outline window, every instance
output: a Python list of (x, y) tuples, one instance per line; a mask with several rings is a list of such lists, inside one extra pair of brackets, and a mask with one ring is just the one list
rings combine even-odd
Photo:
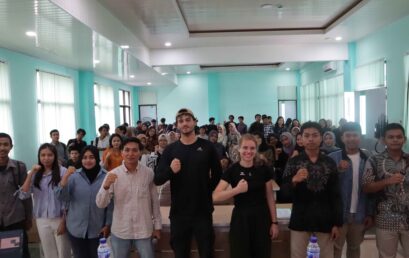
[(333, 123), (338, 123), (339, 119), (344, 117), (344, 95), (343, 74), (327, 79), (325, 79), (319, 82), (319, 114), (320, 114), (319, 118), (329, 119), (333, 121)]
[(13, 131), (11, 111), (11, 100), (9, 80), (8, 71), (8, 67), (6, 63), (0, 62), (0, 115), (1, 119), (0, 126), (0, 132), (4, 132), (12, 136), (13, 136)]
[(385, 87), (386, 83), (385, 81), (386, 77), (385, 72), (386, 74), (386, 62), (383, 58), (370, 63), (359, 66), (355, 69), (356, 75), (356, 88), (355, 90), (359, 91), (377, 88), (381, 87)]
[(130, 92), (125, 90), (119, 90), (119, 97), (120, 117), (120, 124), (126, 123), (131, 124), (131, 109)]
[(96, 131), (98, 135), (98, 128), (104, 124), (108, 124), (111, 128), (115, 128), (115, 122), (114, 103), (113, 105), (114, 99), (114, 92), (112, 88), (108, 86), (98, 85), (100, 84), (94, 84), (94, 99), (95, 111)]
[(54, 74), (41, 71), (37, 71), (37, 91), (39, 139), (40, 143), (49, 142), (50, 140), (49, 132), (53, 129), (58, 129), (60, 133), (60, 142), (67, 142), (70, 137), (75, 136), (76, 130), (74, 100), (74, 86), (73, 81), (71, 78)]
[(301, 116), (301, 120), (302, 122), (311, 121), (317, 121), (318, 119), (318, 105), (316, 105), (316, 103), (318, 96), (318, 90), (317, 88), (318, 82), (314, 83), (313, 83), (305, 85), (300, 88), (300, 94)]

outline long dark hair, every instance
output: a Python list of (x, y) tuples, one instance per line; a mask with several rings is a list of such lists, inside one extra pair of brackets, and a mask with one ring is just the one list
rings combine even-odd
[(117, 137), (121, 140), (121, 144), (122, 146), (123, 139), (121, 135), (115, 133), (111, 135), (109, 139), (109, 144), (110, 148), (113, 148), (112, 142), (113, 140), (113, 138)]
[(40, 159), (40, 155), (41, 151), (45, 149), (49, 149), (54, 155), (54, 160), (52, 165), (52, 169), (51, 180), (49, 184), (53, 187), (58, 185), (61, 179), (60, 172), (60, 167), (58, 161), (58, 154), (56, 148), (52, 145), (48, 143), (44, 143), (39, 147), (38, 152), (38, 163), (41, 167), (41, 168), (36, 174), (34, 178), (34, 186), (41, 190), (40, 183), (41, 179), (42, 180), (45, 169), (44, 165), (41, 163)]

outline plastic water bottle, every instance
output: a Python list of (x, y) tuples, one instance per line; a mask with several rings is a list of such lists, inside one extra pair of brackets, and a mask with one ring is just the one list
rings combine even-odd
[(109, 258), (111, 253), (111, 251), (109, 247), (106, 242), (106, 238), (101, 238), (100, 241), (100, 245), (99, 245), (97, 250), (98, 254), (98, 258)]
[(307, 247), (307, 258), (319, 258), (320, 256), (320, 248), (317, 242), (317, 237), (313, 235), (313, 236), (310, 237), (309, 243)]

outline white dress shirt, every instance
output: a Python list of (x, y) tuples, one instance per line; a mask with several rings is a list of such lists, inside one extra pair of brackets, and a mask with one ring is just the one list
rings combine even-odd
[[(118, 175), (116, 180), (107, 191), (103, 187), (103, 183), (96, 197), (96, 203), (98, 207), (103, 208), (107, 207), (111, 200), (114, 199), (114, 205), (113, 218), (111, 230), (114, 235), (123, 239), (142, 239), (150, 237), (154, 229), (157, 230), (161, 229), (161, 216), (157, 189), (153, 182), (154, 173), (151, 169), (139, 163), (135, 171), (128, 171), (124, 164), (109, 172)], [(108, 175), (104, 181), (108, 178)]]

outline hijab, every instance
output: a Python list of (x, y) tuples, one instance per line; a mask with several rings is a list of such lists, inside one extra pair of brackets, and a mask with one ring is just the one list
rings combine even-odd
[[(89, 145), (89, 146), (84, 147), (82, 151), (81, 152), (79, 161), (81, 162), (82, 172), (83, 170), (85, 174), (88, 178), (91, 184), (94, 180), (95, 180), (97, 176), (101, 169), (100, 164), (99, 152), (97, 148), (94, 146)], [(90, 169), (86, 169), (82, 164), (82, 160), (84, 156), (87, 151), (89, 151), (94, 155), (96, 162), (95, 166), (94, 167)]]
[(280, 136), (280, 141), (281, 141), (283, 137), (287, 137), (290, 142), (290, 146), (288, 147), (287, 147), (283, 145), (282, 148), (284, 152), (290, 156), (291, 156), (294, 150), (295, 146), (294, 142), (294, 138), (292, 134), (288, 132), (282, 132)]

